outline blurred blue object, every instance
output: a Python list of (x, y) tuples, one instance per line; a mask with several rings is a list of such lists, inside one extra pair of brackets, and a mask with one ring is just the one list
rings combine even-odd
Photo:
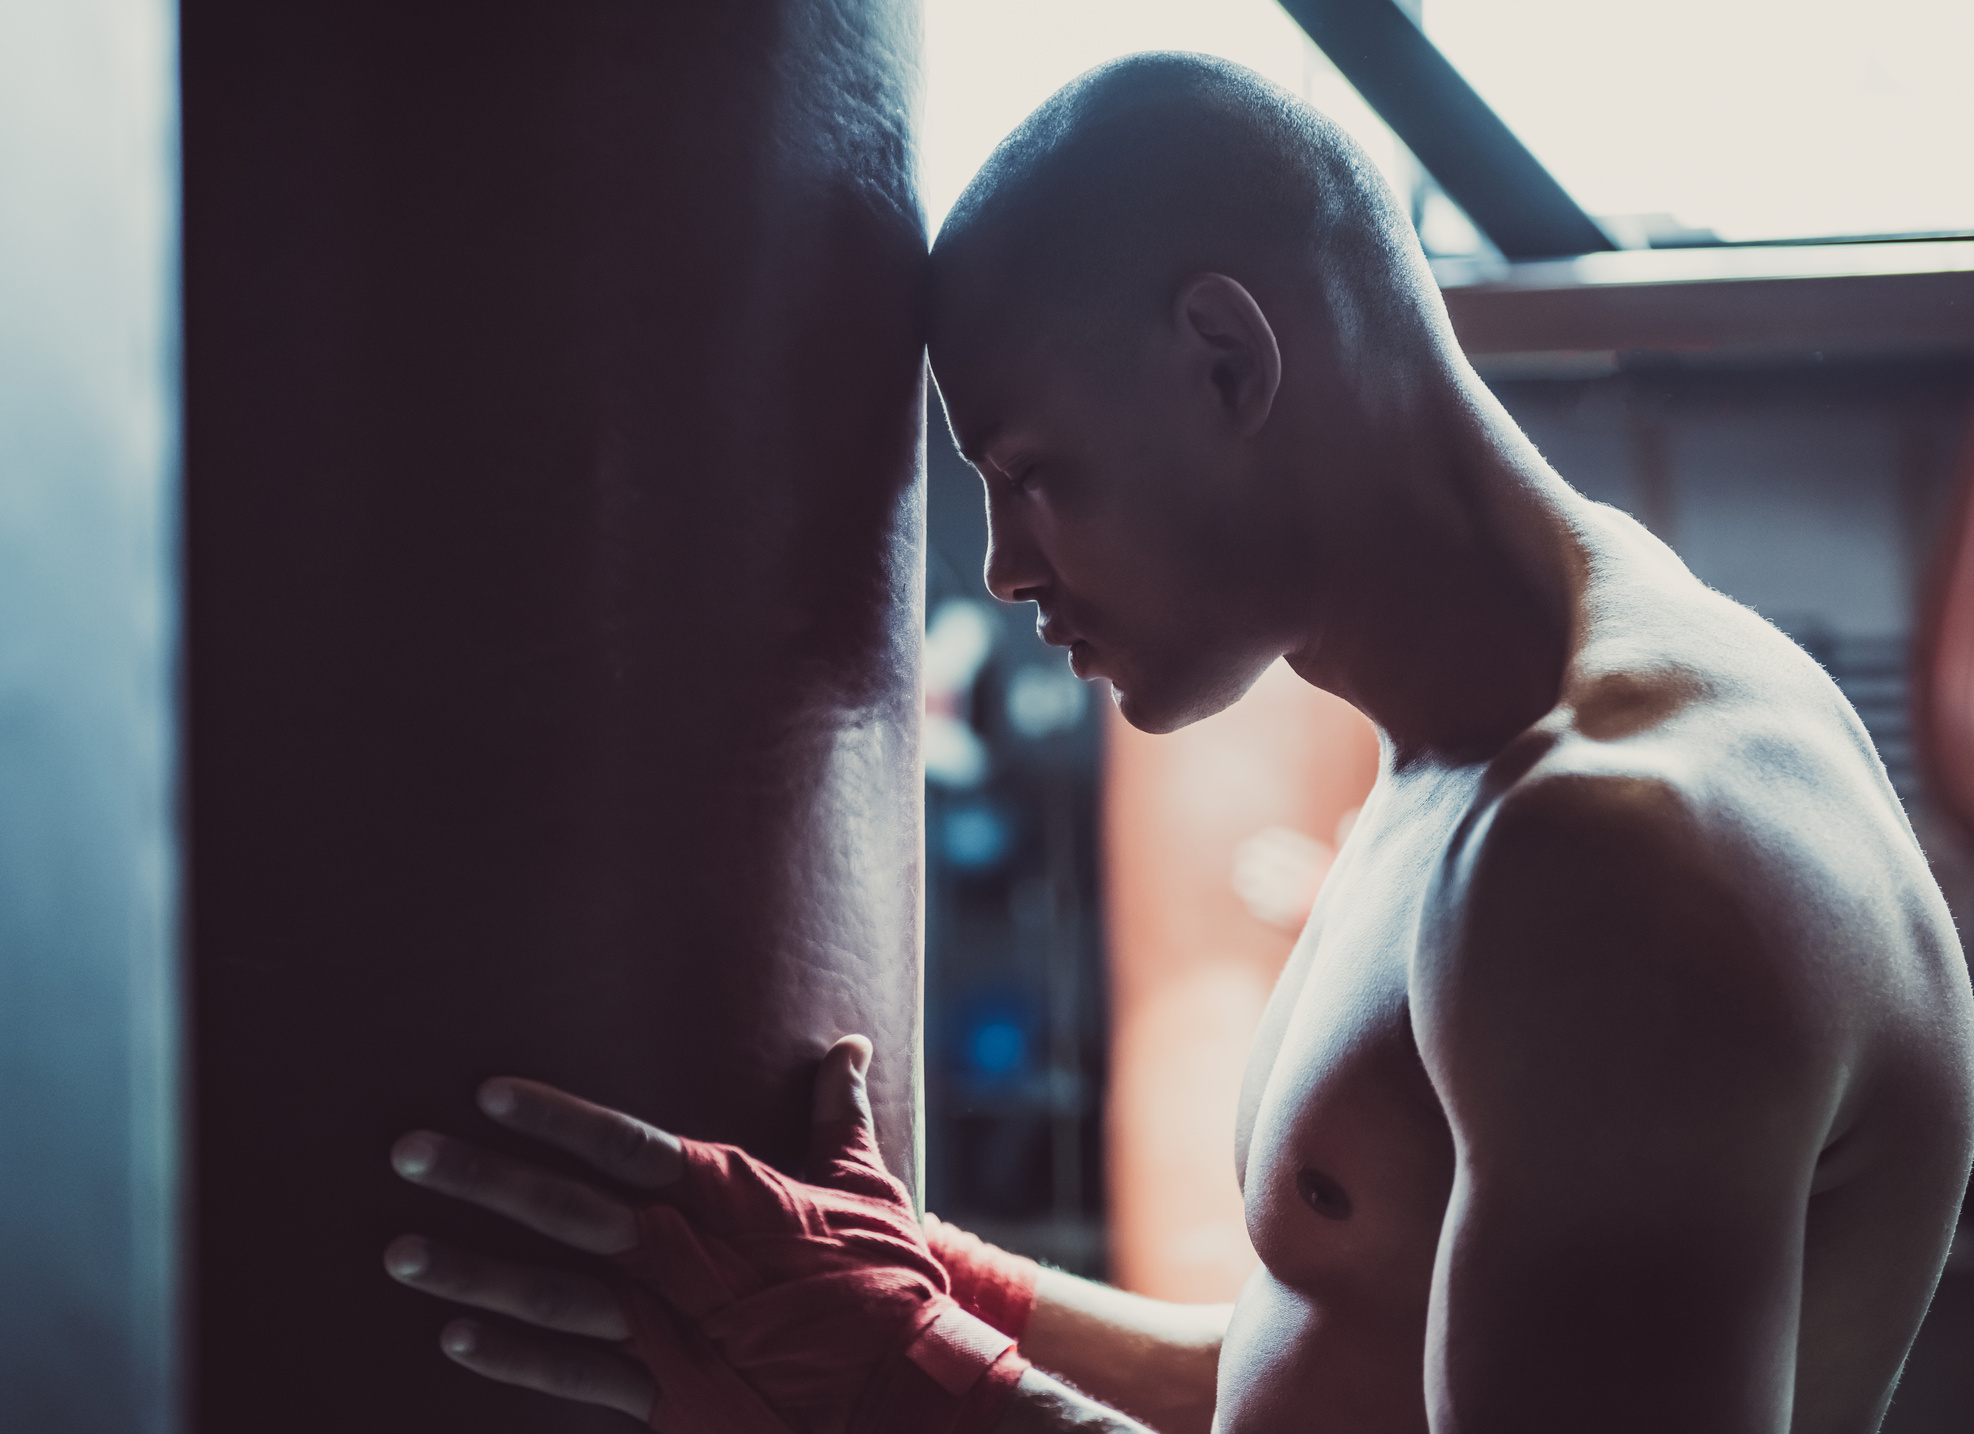
[(1031, 993), (1018, 989), (1001, 988), (977, 995), (961, 1004), (955, 1014), (958, 1039), (953, 1048), (959, 1056), (961, 1074), (976, 1086), (1003, 1087), (1019, 1084), (1033, 1074), (1037, 1012)]
[(991, 1020), (974, 1027), (968, 1049), (971, 1064), (978, 1073), (989, 1076), (1005, 1076), (1018, 1072), (1028, 1061), (1028, 1040), (1026, 1032), (1018, 1025), (1006, 1020)]
[(1006, 713), (1009, 724), (1016, 733), (1031, 741), (1042, 740), (1054, 734), (1074, 729), (1083, 718), (1087, 707), (1087, 685), (1076, 677), (1062, 661), (1047, 665), (1031, 664), (1018, 668), (1009, 684), (1006, 696)]
[(990, 869), (1000, 864), (1011, 851), (1013, 834), (1009, 819), (994, 807), (985, 803), (974, 802), (954, 807), (946, 813), (940, 827), (940, 850), (947, 862), (960, 870), (976, 872)]

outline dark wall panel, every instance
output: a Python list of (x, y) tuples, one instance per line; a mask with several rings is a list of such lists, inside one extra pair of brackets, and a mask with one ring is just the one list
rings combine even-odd
[(487, 1136), (469, 1095), (485, 1074), (524, 1073), (789, 1163), (798, 1153), (809, 1072), (829, 1039), (854, 1028), (874, 1035), (880, 1128), (894, 1168), (914, 1179), (920, 821), (916, 746), (922, 526), (918, 288), (924, 244), (907, 164), (917, 16), (905, 2), (255, 3), (188, 0), (184, 7), (188, 422), (187, 519), (197, 1415), (200, 1431), (606, 1428), (607, 1420), (475, 1381), (436, 1353), (442, 1308), (386, 1280), (381, 1245), (408, 1228), (527, 1249), (522, 1238), (400, 1185), (385, 1163), (393, 1136), (419, 1123)]

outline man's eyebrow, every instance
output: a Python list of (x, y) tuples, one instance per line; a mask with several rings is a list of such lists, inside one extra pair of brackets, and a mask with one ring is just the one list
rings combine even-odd
[(997, 421), (986, 425), (970, 437), (959, 442), (960, 455), (977, 468), (984, 463), (984, 452), (1001, 430), (1003, 425)]

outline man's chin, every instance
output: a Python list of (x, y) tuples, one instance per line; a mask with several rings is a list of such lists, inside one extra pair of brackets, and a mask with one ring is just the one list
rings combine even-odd
[(1111, 680), (1111, 695), (1124, 719), (1135, 728), (1152, 735), (1167, 735), (1225, 710), (1243, 697), (1260, 675), (1258, 670), (1251, 674), (1218, 674), (1219, 680), (1161, 683), (1136, 672)]
[(1143, 686), (1135, 685), (1128, 691), (1112, 681), (1111, 695), (1121, 715), (1132, 727), (1151, 735), (1165, 735), (1183, 728), (1223, 710), (1234, 698), (1221, 701), (1159, 701), (1155, 687), (1148, 701)]

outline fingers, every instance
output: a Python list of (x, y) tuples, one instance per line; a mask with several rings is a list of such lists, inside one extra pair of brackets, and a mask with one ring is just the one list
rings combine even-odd
[(638, 1242), (633, 1212), (627, 1205), (578, 1182), (456, 1139), (422, 1131), (403, 1136), (392, 1149), (392, 1163), (399, 1174), (412, 1182), (496, 1212), (573, 1247), (607, 1256), (628, 1251)]
[(839, 1039), (825, 1056), (815, 1081), (812, 1119), (815, 1124), (848, 1120), (869, 1126), (872, 1120), (865, 1079), (873, 1056), (872, 1043), (863, 1035), (849, 1035)]
[(812, 1123), (806, 1172), (809, 1181), (881, 1199), (902, 1199), (902, 1191), (889, 1176), (877, 1148), (865, 1077), (872, 1059), (872, 1044), (862, 1035), (842, 1037), (825, 1056), (815, 1082)]
[(630, 1335), (618, 1298), (602, 1280), (576, 1272), (513, 1264), (410, 1235), (394, 1240), (385, 1253), (386, 1270), (401, 1282), (427, 1293), (505, 1315), (552, 1331), (620, 1342)]
[(485, 1377), (575, 1401), (608, 1406), (641, 1421), (647, 1421), (656, 1391), (647, 1370), (627, 1356), (461, 1318), (448, 1324), (441, 1333), (441, 1349), (456, 1362)]
[(612, 1178), (640, 1189), (657, 1190), (678, 1181), (684, 1167), (679, 1138), (617, 1111), (590, 1103), (538, 1082), (502, 1077), (485, 1081), (477, 1094), (481, 1109), (500, 1124), (577, 1156)]

